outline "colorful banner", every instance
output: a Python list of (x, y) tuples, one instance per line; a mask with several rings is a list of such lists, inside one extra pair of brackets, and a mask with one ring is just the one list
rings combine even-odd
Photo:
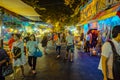
[(109, 18), (116, 15), (117, 12), (112, 12), (110, 13), (105, 15), (99, 18), (98, 20), (101, 20)]
[[(80, 11), (80, 22), (84, 22), (87, 18), (87, 21), (89, 19), (90, 20), (91, 19), (100, 11), (103, 10), (103, 8), (105, 5), (105, 0), (92, 0), (92, 2), (90, 3), (84, 8)], [(99, 11), (98, 11), (98, 10), (99, 10)]]
[[(120, 16), (120, 12), (116, 12), (118, 11), (118, 7), (120, 6), (120, 3), (116, 3), (116, 1), (112, 1), (114, 2), (110, 4), (109, 5), (115, 6), (110, 9), (109, 9), (107, 2), (106, 4), (106, 0), (94, 0), (89, 4), (85, 7), (85, 8), (80, 11), (80, 21), (81, 25), (88, 23), (89, 21), (98, 19), (99, 20), (105, 19), (116, 15)], [(117, 4), (112, 4), (115, 3)]]
[(111, 18), (110, 17), (118, 15), (119, 17), (119, 11), (118, 13), (120, 6), (120, 5), (117, 5), (111, 8), (112, 9), (107, 10), (100, 14), (102, 15), (99, 15), (98, 20), (102, 20), (107, 18)]

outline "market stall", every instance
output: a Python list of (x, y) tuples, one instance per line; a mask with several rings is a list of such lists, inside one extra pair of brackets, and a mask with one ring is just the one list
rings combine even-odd
[(2, 7), (16, 14), (18, 14), (27, 18), (31, 20), (40, 21), (42, 21), (40, 19), (40, 15), (34, 10), (35, 9), (30, 6), (26, 4), (20, 0), (0, 0), (0, 7)]

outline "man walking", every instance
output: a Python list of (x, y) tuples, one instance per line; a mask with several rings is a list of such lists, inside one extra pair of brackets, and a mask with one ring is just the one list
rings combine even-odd
[[(101, 69), (103, 74), (104, 78), (103, 80), (120, 80), (120, 61), (119, 63), (120, 59), (120, 43), (119, 45), (120, 41), (120, 24), (119, 26), (115, 26), (113, 29), (112, 34), (113, 39), (110, 41), (105, 42), (103, 46), (102, 47), (102, 52), (101, 56), (102, 54), (99, 66), (99, 69)], [(116, 65), (117, 62), (117, 67)], [(115, 56), (116, 55), (118, 56)]]

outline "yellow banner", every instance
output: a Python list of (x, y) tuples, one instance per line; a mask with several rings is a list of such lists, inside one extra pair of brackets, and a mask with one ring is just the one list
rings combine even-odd
[(110, 13), (103, 16), (98, 19), (99, 20), (103, 20), (107, 18), (109, 18), (116, 15), (117, 12), (116, 11), (114, 12), (110, 12)]

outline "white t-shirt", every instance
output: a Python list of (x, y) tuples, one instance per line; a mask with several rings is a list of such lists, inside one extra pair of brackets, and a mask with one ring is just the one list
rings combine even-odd
[[(109, 42), (108, 42), (104, 43), (104, 45), (102, 47), (102, 51), (101, 55), (107, 57), (108, 59), (107, 64), (108, 68), (107, 72), (108, 70), (107, 76), (108, 74), (108, 78), (113, 79), (112, 66), (113, 66), (112, 62), (113, 64), (113, 53), (112, 48)], [(112, 41), (114, 44), (118, 54), (120, 55), (120, 45), (117, 41), (116, 42), (113, 38)], [(102, 59), (100, 59), (100, 61), (98, 69), (102, 70)]]
[(56, 42), (56, 45), (59, 46), (61, 45), (61, 39), (59, 37)]
[(66, 37), (67, 45), (73, 45), (74, 37), (70, 35)]

